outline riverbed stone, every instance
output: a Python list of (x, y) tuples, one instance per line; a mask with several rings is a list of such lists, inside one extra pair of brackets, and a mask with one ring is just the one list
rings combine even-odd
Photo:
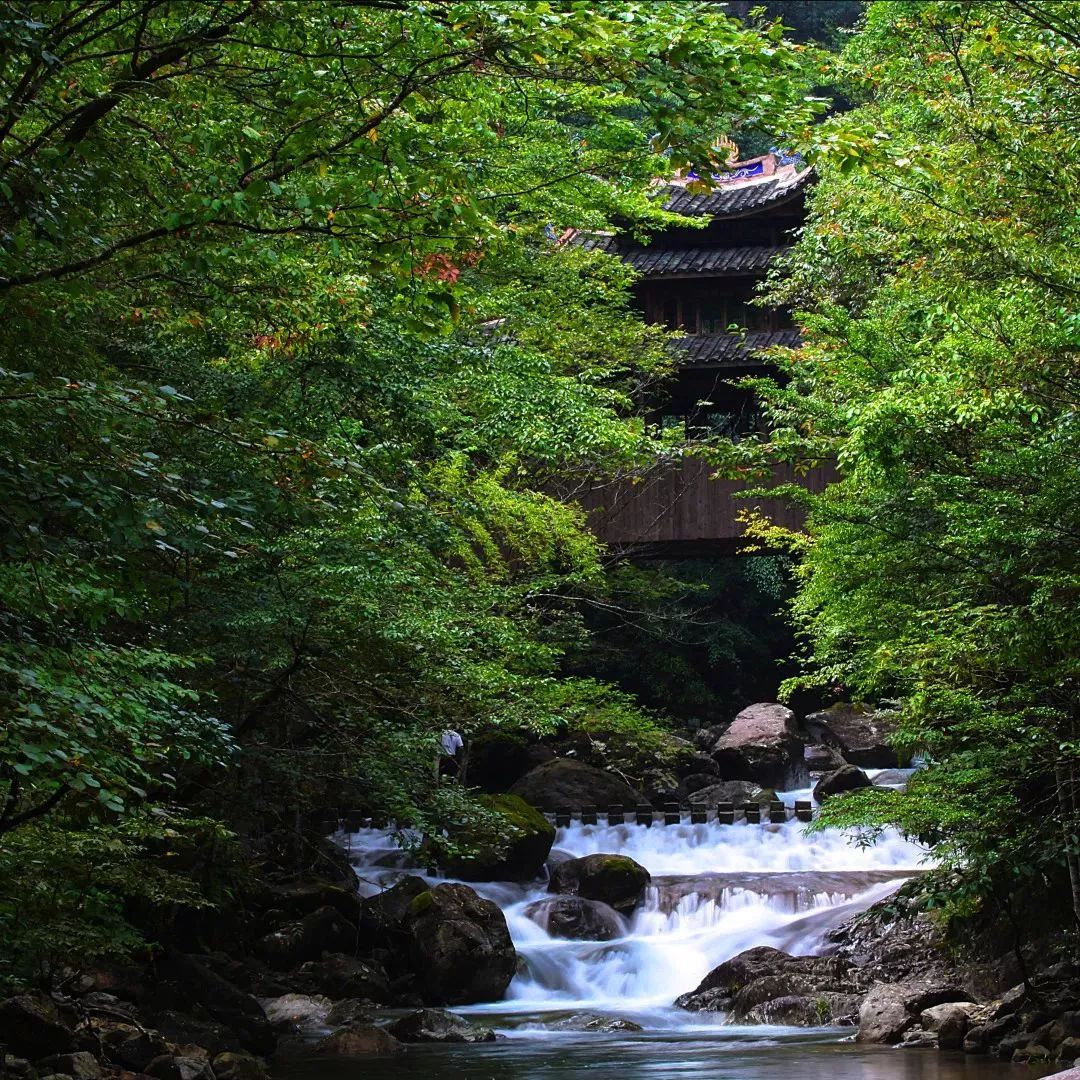
[(939, 1004), (970, 1000), (959, 987), (922, 981), (907, 981), (895, 983), (874, 983), (860, 1007), (857, 1040), (861, 1042), (892, 1044), (898, 1042), (905, 1032), (917, 1024), (923, 1011)]
[(69, 1051), (75, 1041), (72, 1032), (63, 1021), (54, 1002), (44, 994), (24, 993), (0, 1002), (0, 1042), (14, 1055), (25, 1056), (33, 1061), (47, 1054)]
[(548, 932), (551, 936), (564, 939), (588, 941), (608, 941), (624, 936), (628, 930), (625, 921), (608, 903), (587, 899), (580, 896), (562, 895), (535, 901), (524, 909), (524, 914)]
[(742, 710), (711, 749), (712, 756), (724, 779), (753, 781), (762, 786), (786, 790), (802, 787), (808, 783), (809, 775), (804, 758), (804, 741), (798, 730), (793, 711), (778, 703), (766, 702), (752, 705)]
[(606, 903), (619, 912), (625, 913), (633, 910), (641, 900), (651, 877), (648, 870), (629, 857), (615, 854), (598, 853), (567, 861), (555, 867), (548, 886), (551, 892), (573, 895)]
[(923, 1030), (936, 1034), (937, 1044), (941, 1049), (959, 1049), (963, 1047), (965, 1035), (971, 1023), (971, 1018), (981, 1007), (975, 1003), (965, 1002), (948, 1002), (925, 1009), (920, 1015), (920, 1023)]
[(871, 781), (861, 769), (853, 765), (844, 764), (820, 779), (813, 789), (813, 798), (819, 802), (823, 802), (829, 797), (846, 792), (871, 787)]
[(475, 1043), (495, 1041), (495, 1033), (489, 1028), (474, 1024), (465, 1019), (445, 1010), (428, 1008), (419, 1010), (395, 1022), (388, 1030), (393, 1036), (403, 1042)]
[(325, 1056), (382, 1056), (395, 1053), (402, 1049), (401, 1042), (384, 1029), (372, 1024), (358, 1024), (339, 1029), (319, 1041), (314, 1048), (314, 1053)]
[(604, 807), (615, 804), (630, 807), (646, 801), (644, 794), (614, 774), (573, 759), (560, 758), (545, 763), (531, 770), (510, 787), (510, 794), (518, 796), (533, 806), (546, 810), (565, 808), (578, 810), (586, 806)]
[(894, 711), (876, 708), (862, 703), (840, 702), (807, 716), (804, 723), (812, 739), (838, 747), (847, 763), (865, 768), (895, 768), (909, 763), (888, 742), (896, 725), (897, 715)]
[(415, 988), (425, 1005), (457, 1005), (501, 999), (516, 970), (516, 953), (502, 912), (493, 902), (483, 899), (465, 884), (444, 883), (417, 895), (411, 902), (401, 924), (411, 970), (417, 973)]
[(244, 1053), (228, 1052), (213, 1057), (212, 1066), (215, 1080), (266, 1080), (267, 1070), (262, 1060), (252, 1055)]
[(622, 1032), (629, 1033), (640, 1032), (644, 1030), (640, 1024), (622, 1017), (614, 1017), (602, 1014), (585, 1012), (576, 1014), (558, 1021), (551, 1025), (554, 1030), (587, 1031), (606, 1033)]
[(375, 1003), (389, 1004), (393, 999), (386, 972), (375, 960), (361, 960), (356, 957), (340, 953), (327, 953), (320, 960), (303, 963), (290, 977), (291, 982), (303, 990), (335, 999), (348, 998), (363, 998)]
[(61, 1073), (77, 1080), (100, 1080), (103, 1074), (101, 1066), (93, 1054), (86, 1051), (52, 1055), (35, 1063), (39, 1073)]

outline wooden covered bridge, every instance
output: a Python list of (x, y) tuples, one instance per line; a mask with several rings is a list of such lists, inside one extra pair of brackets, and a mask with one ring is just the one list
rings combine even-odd
[[(684, 333), (672, 343), (678, 351), (678, 371), (662, 398), (648, 403), (648, 420), (665, 428), (680, 427), (689, 440), (722, 434), (737, 439), (753, 435), (762, 426), (759, 406), (751, 392), (733, 383), (745, 376), (773, 371), (765, 351), (776, 346), (797, 347), (801, 340), (788, 311), (751, 303), (772, 262), (793, 243), (793, 233), (805, 220), (805, 195), (813, 175), (798, 159), (776, 152), (732, 164), (714, 176), (711, 190), (701, 191), (692, 174), (669, 184), (662, 193), (665, 209), (689, 218), (708, 218), (704, 228), (677, 225), (655, 234), (647, 245), (617, 234), (568, 233), (563, 241), (616, 255), (639, 272), (634, 299), (647, 320)], [(790, 469), (778, 468), (770, 481), (745, 484), (709, 478), (711, 469), (700, 459), (689, 457), (631, 479), (594, 480), (577, 488), (565, 487), (562, 494), (584, 505), (596, 534), (613, 548), (645, 555), (686, 555), (739, 552), (744, 546), (741, 513), (757, 509), (784, 527), (798, 529), (802, 523), (799, 511), (781, 500), (739, 498), (739, 491), (794, 482), (820, 492), (835, 474), (826, 466), (798, 478)]]

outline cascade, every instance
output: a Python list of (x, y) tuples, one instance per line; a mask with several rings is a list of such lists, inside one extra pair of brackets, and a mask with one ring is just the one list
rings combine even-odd
[[(470, 883), (471, 887), (500, 906), (523, 964), (502, 1001), (465, 1010), (518, 1018), (509, 1028), (517, 1032), (545, 1026), (545, 1016), (589, 1010), (630, 1018), (649, 1029), (689, 1028), (723, 1022), (723, 1016), (687, 1013), (672, 1006), (675, 997), (694, 988), (711, 968), (745, 949), (764, 944), (796, 954), (820, 952), (830, 929), (888, 894), (926, 866), (926, 851), (891, 831), (869, 846), (857, 846), (848, 835), (830, 830), (807, 835), (804, 823), (736, 824), (608, 825), (575, 823), (557, 830), (553, 852), (575, 857), (597, 853), (626, 854), (647, 868), (653, 877), (643, 901), (627, 922), (625, 935), (606, 941), (577, 941), (552, 937), (525, 909), (550, 896), (544, 884)], [(409, 859), (388, 829), (366, 829), (339, 838), (348, 846), (365, 894), (387, 887), (409, 867)], [(788, 792), (782, 797), (790, 804), (808, 792)]]

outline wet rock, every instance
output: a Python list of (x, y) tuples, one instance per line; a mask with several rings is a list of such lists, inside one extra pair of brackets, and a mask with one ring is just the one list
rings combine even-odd
[(0, 1002), (0, 1041), (13, 1055), (22, 1056), (35, 1060), (46, 1055), (69, 1051), (75, 1042), (72, 1032), (63, 1021), (54, 1002), (45, 995), (25, 993)]
[(533, 902), (524, 909), (524, 914), (548, 932), (551, 936), (565, 939), (589, 941), (608, 941), (624, 936), (627, 930), (625, 921), (615, 910), (606, 903), (577, 896), (565, 895)]
[(870, 780), (862, 770), (853, 765), (846, 764), (821, 778), (813, 789), (813, 796), (818, 802), (822, 802), (831, 796), (872, 786)]
[(353, 1025), (359, 1023), (370, 1023), (374, 1014), (371, 1003), (363, 1000), (355, 999), (348, 999), (335, 1003), (326, 1018), (327, 1027), (336, 1028)]
[[(750, 1022), (782, 1022), (757, 1019), (778, 1010), (804, 1016), (811, 1023), (810, 1013), (818, 1014), (819, 1008), (813, 1004), (819, 997), (828, 1007), (830, 1022), (849, 1017), (861, 987), (856, 972), (848, 965), (832, 957), (796, 957), (770, 947), (763, 946), (746, 950), (713, 969), (694, 990), (679, 997), (674, 1004), (690, 1011), (729, 1011), (734, 1019), (744, 1019)], [(770, 1002), (799, 997), (810, 1001), (810, 1011), (794, 1001), (771, 1007)], [(821, 1019), (813, 1019), (811, 1027), (821, 1023)]]
[(776, 799), (776, 792), (749, 781), (736, 780), (716, 783), (692, 793), (688, 801), (692, 804), (706, 805), (710, 807), (722, 802), (731, 802), (736, 809), (755, 804), (765, 805)]
[(166, 1054), (155, 1059), (147, 1067), (145, 1074), (157, 1080), (215, 1080), (214, 1074), (208, 1062), (187, 1056)]
[(808, 769), (812, 772), (831, 772), (845, 764), (843, 757), (837, 748), (822, 743), (814, 743), (804, 746), (804, 760)]
[(151, 1061), (167, 1052), (168, 1046), (164, 1038), (157, 1032), (130, 1028), (126, 1031), (117, 1031), (114, 1027), (114, 1033), (102, 1039), (104, 1052), (110, 1061), (136, 1072), (143, 1072)]
[(423, 878), (416, 876), (407, 876), (397, 881), (394, 886), (366, 899), (362, 903), (359, 931), (362, 942), (367, 945), (383, 944), (392, 939), (394, 933), (399, 931), (412, 902), (416, 897), (428, 891), (428, 886)]
[(295, 985), (310, 993), (322, 994), (334, 999), (347, 998), (363, 998), (376, 1003), (389, 1004), (393, 999), (386, 972), (378, 963), (339, 953), (326, 953), (321, 960), (310, 961), (297, 968), (291, 978)]
[(753, 1007), (740, 1018), (749, 1023), (808, 1027), (829, 1026), (853, 1026), (857, 1019), (860, 999), (858, 995), (819, 991), (811, 996), (792, 994), (771, 998)]
[(938, 1034), (918, 1028), (910, 1028), (903, 1036), (897, 1045), (901, 1048), (907, 1049), (924, 1048), (938, 1048)]
[(892, 768), (907, 764), (890, 745), (888, 740), (895, 727), (896, 713), (887, 710), (877, 709), (858, 703), (837, 703), (825, 709), (807, 716), (804, 723), (813, 739), (838, 747), (847, 763), (867, 768)]
[(439, 1009), (422, 1009), (397, 1021), (389, 1030), (392, 1035), (403, 1042), (440, 1042), (463, 1043), (494, 1042), (496, 1037), (491, 1029), (476, 1025), (447, 1011)]
[(1011, 1060), (1015, 1063), (1033, 1063), (1051, 1061), (1052, 1053), (1049, 1048), (1035, 1043), (1031, 1043), (1024, 1047), (1019, 1047), (1013, 1051)]
[(326, 1024), (328, 1015), (334, 1004), (330, 998), (320, 995), (312, 995), (291, 993), (272, 999), (264, 1000), (262, 1004), (268, 1020), (274, 1027), (289, 1026), (309, 1027), (313, 1025), (320, 1026)]
[(414, 897), (401, 923), (412, 970), (420, 974), (415, 988), (427, 1005), (464, 1004), (501, 999), (516, 970), (516, 954), (502, 912), (493, 902), (481, 898), (468, 886), (457, 884), (441, 884)]
[(606, 1033), (617, 1032), (623, 1032), (630, 1033), (644, 1031), (643, 1027), (635, 1022), (619, 1017), (613, 1017), (595, 1013), (579, 1013), (563, 1019), (551, 1025), (555, 1030), (589, 1031)]
[(330, 1034), (316, 1044), (314, 1053), (326, 1056), (388, 1055), (402, 1050), (402, 1044), (386, 1030), (371, 1024), (361, 1024), (343, 1028)]
[(606, 903), (619, 912), (630, 912), (640, 901), (651, 876), (645, 868), (627, 856), (608, 854), (594, 854), (565, 862), (556, 867), (551, 876), (549, 887), (551, 892), (573, 895)]
[(358, 940), (357, 926), (333, 907), (328, 905), (317, 909), (300, 919), (284, 926), (262, 938), (255, 946), (259, 956), (277, 970), (284, 971), (306, 962), (320, 960), (325, 952), (344, 953), (356, 952)]
[(886, 787), (906, 789), (909, 778), (908, 773), (895, 769), (887, 769), (877, 773), (870, 781), (874, 786), (881, 787)]
[(258, 1058), (250, 1054), (227, 1052), (214, 1057), (212, 1064), (213, 1073), (216, 1080), (266, 1080), (267, 1072), (265, 1064)]
[(961, 1049), (964, 1044), (964, 1037), (971, 1023), (971, 1018), (981, 1007), (973, 1003), (952, 1002), (934, 1006), (922, 1011), (919, 1019), (923, 1031), (935, 1033), (938, 1046), (942, 1049)]
[(0, 1072), (0, 1076), (4, 1076), (6, 1080), (30, 1080), (39, 1074), (27, 1059), (9, 1055), (5, 1052), (3, 1058), (3, 1068)]
[(100, 1080), (103, 1074), (101, 1066), (93, 1054), (84, 1051), (74, 1053), (54, 1054), (35, 1063), (39, 1074), (59, 1073), (72, 1077), (76, 1080)]
[[(515, 795), (492, 795), (479, 799), (486, 808), (500, 815), (508, 825), (502, 836), (506, 844), (501, 851), (490, 845), (480, 844), (475, 854), (467, 859), (452, 860), (446, 867), (450, 875), (469, 881), (527, 881), (539, 876), (550, 851), (556, 834), (554, 826), (529, 802)], [(467, 833), (455, 834), (455, 839), (476, 846), (476, 840)]]
[(576, 810), (586, 806), (605, 807), (614, 804), (630, 807), (646, 801), (645, 796), (616, 775), (572, 759), (559, 758), (531, 770), (511, 787), (510, 793), (518, 796), (533, 806), (548, 810), (567, 808)]
[(810, 778), (804, 760), (804, 745), (791, 710), (777, 703), (759, 703), (750, 706), (740, 712), (727, 730), (710, 750), (725, 779), (752, 781), (763, 786), (786, 790), (804, 786)]
[(969, 1000), (959, 987), (916, 981), (887, 984), (877, 982), (860, 1005), (857, 1041), (890, 1044), (898, 1042), (905, 1032), (916, 1024), (923, 1011), (939, 1004)]

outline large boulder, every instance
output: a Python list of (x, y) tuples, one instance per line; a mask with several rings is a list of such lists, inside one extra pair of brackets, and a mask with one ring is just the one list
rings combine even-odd
[(510, 792), (536, 807), (548, 810), (560, 808), (579, 809), (586, 806), (604, 807), (615, 804), (629, 807), (647, 801), (644, 795), (616, 775), (572, 759), (559, 758), (531, 770), (511, 787)]
[(468, 886), (448, 883), (439, 885), (416, 896), (410, 904), (401, 926), (411, 970), (417, 973), (416, 989), (426, 1005), (456, 1005), (500, 1000), (516, 971), (517, 957), (503, 914), (495, 904), (481, 898)]
[(948, 1002), (925, 1009), (920, 1016), (920, 1024), (924, 1031), (933, 1033), (937, 1036), (936, 1041), (940, 1049), (962, 1049), (964, 1041), (964, 1037), (971, 1024), (972, 1017), (981, 1010), (981, 1006), (968, 1002)]
[(874, 983), (860, 1006), (857, 1040), (861, 1042), (895, 1044), (911, 1028), (918, 1024), (923, 1012), (936, 1005), (952, 1002), (970, 1000), (965, 992), (955, 986), (915, 980), (896, 983)]
[(613, 908), (606, 903), (573, 895), (561, 895), (533, 902), (524, 909), (524, 914), (554, 937), (574, 940), (599, 941), (611, 940), (624, 936), (627, 929), (625, 921)]
[(824, 773), (831, 772), (845, 764), (844, 758), (838, 749), (825, 743), (808, 743), (804, 749), (804, 760), (809, 771)]
[(334, 907), (327, 905), (311, 912), (295, 922), (288, 923), (262, 938), (256, 945), (256, 950), (261, 958), (274, 969), (283, 971), (308, 961), (319, 960), (325, 952), (352, 953), (357, 949), (358, 937), (356, 924)]
[(549, 891), (602, 902), (621, 912), (631, 912), (641, 900), (651, 876), (645, 868), (627, 856), (600, 853), (569, 860), (555, 867), (550, 878)]
[(455, 834), (455, 839), (473, 846), (476, 850), (471, 857), (453, 860), (446, 866), (449, 875), (469, 881), (527, 881), (539, 876), (555, 839), (556, 830), (543, 814), (528, 802), (516, 795), (493, 795), (481, 797), (480, 802), (503, 819), (508, 827), (502, 831), (502, 849), (489, 842), (479, 841), (467, 832)]
[(496, 1035), (491, 1029), (476, 1025), (447, 1011), (439, 1009), (422, 1009), (400, 1019), (389, 1028), (390, 1033), (402, 1042), (474, 1043), (495, 1041)]
[(886, 710), (874, 709), (864, 704), (842, 702), (806, 716), (805, 725), (812, 739), (837, 747), (847, 762), (865, 768), (892, 768), (908, 764), (888, 742), (896, 723), (896, 713)]
[(551, 1026), (556, 1030), (608, 1033), (636, 1033), (644, 1030), (641, 1025), (624, 1018), (595, 1013), (577, 1013), (558, 1021)]
[(326, 953), (321, 960), (307, 962), (293, 972), (290, 981), (305, 993), (324, 995), (336, 1000), (344, 998), (364, 999), (379, 1004), (390, 1004), (393, 999), (385, 970), (374, 960), (362, 960), (342, 953)]
[(0, 1045), (4, 1045), (12, 1055), (35, 1059), (51, 1054), (67, 1052), (73, 1048), (74, 1037), (71, 1031), (63, 1021), (55, 1004), (46, 995), (25, 993), (0, 1002)]
[(509, 787), (529, 771), (537, 766), (554, 759), (554, 752), (547, 746), (529, 742), (524, 736), (503, 732), (491, 732), (471, 738), (468, 747), (464, 780), (468, 785), (489, 793), (505, 792)]
[(872, 786), (871, 781), (863, 771), (855, 766), (846, 764), (821, 778), (813, 789), (813, 796), (818, 802), (822, 802), (831, 796), (845, 792), (865, 788)]
[(242, 1049), (257, 1055), (267, 1055), (273, 1052), (276, 1044), (276, 1036), (262, 1008), (254, 997), (242, 991), (195, 958), (168, 947), (158, 962), (158, 975), (178, 986), (187, 997), (188, 1002), (197, 1002), (202, 1010), (214, 1021), (235, 1032)]
[(750, 706), (740, 712), (730, 726), (714, 745), (711, 751), (723, 777), (730, 780), (749, 780), (766, 787), (788, 790), (805, 786), (810, 781), (804, 758), (804, 743), (791, 710), (777, 703), (759, 703)]

